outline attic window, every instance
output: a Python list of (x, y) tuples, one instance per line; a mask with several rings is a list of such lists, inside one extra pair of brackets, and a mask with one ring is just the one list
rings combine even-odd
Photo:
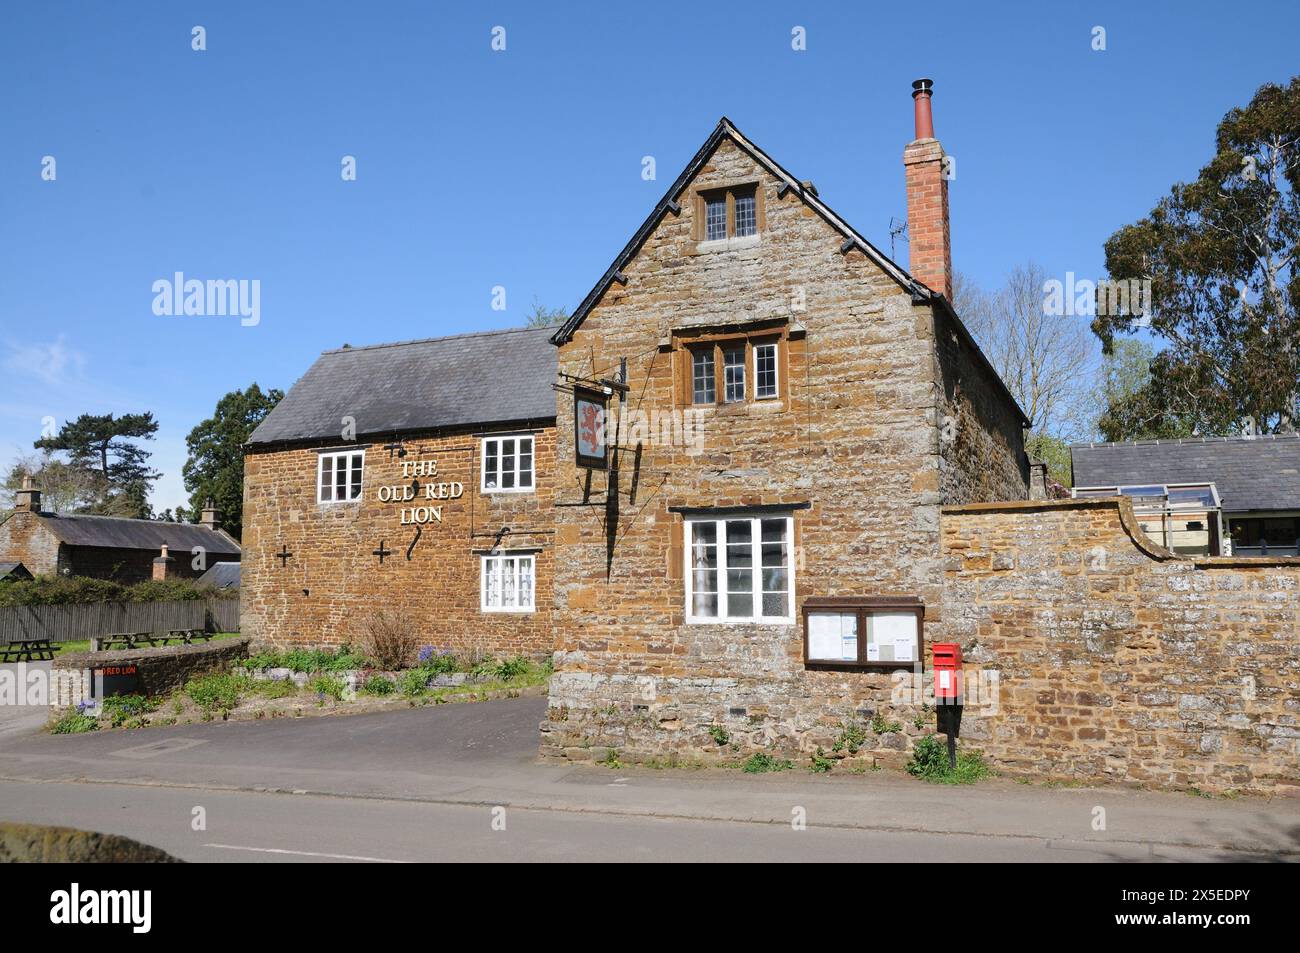
[(755, 191), (751, 189), (746, 193), (735, 193), (735, 234), (738, 238), (756, 234), (757, 228)]
[(761, 199), (756, 185), (752, 183), (698, 193), (698, 222), (697, 240), (711, 242), (723, 242), (729, 239), (757, 237), (762, 224)]
[(726, 200), (725, 196), (715, 196), (706, 199), (706, 240), (720, 240), (727, 238), (727, 223)]

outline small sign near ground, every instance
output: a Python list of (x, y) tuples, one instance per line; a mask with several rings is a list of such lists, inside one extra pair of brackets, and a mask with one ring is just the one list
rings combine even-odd
[(140, 681), (137, 664), (129, 663), (101, 667), (92, 669), (92, 696), (100, 699), (119, 695), (140, 693)]

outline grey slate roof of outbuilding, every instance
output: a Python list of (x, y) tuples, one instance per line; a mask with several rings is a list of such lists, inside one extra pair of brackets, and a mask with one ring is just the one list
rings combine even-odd
[(0, 563), (0, 581), (11, 577), (15, 579), (28, 579), (33, 576), (20, 561), (4, 561)]
[(40, 518), (43, 526), (65, 545), (159, 551), (164, 543), (178, 556), (187, 555), (195, 547), (202, 547), (210, 556), (241, 555), (241, 545), (226, 533), (202, 525), (94, 515), (41, 513)]
[(308, 440), (339, 439), (345, 416), (355, 419), (357, 436), (374, 436), (448, 427), (555, 419), (557, 351), (548, 341), (555, 328), (526, 328), (361, 347), (349, 347), (324, 352), (250, 436), (249, 446)]
[(1225, 512), (1300, 509), (1300, 434), (1280, 434), (1246, 438), (1198, 438), (1179, 440), (1084, 444), (1071, 447), (1074, 486), (1081, 487), (1119, 485), (1215, 482)]
[(196, 581), (201, 584), (211, 585), (217, 588), (238, 588), (240, 584), (241, 562), (223, 561), (210, 566)]

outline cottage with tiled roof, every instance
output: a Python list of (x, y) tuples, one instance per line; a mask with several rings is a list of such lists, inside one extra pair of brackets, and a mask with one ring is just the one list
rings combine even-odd
[(198, 578), (216, 561), (238, 561), (241, 557), (241, 544), (218, 526), (215, 507), (204, 508), (200, 523), (179, 523), (85, 514), (59, 514), (42, 510), (41, 493), (28, 478), (16, 495), (16, 506), (0, 525), (0, 561), (19, 561), (32, 575), (82, 576), (132, 583), (154, 578)]

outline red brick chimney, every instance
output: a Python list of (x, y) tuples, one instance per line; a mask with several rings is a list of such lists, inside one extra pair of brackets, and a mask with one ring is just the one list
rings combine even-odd
[(948, 182), (943, 173), (944, 151), (934, 135), (931, 102), (933, 82), (927, 78), (913, 81), (915, 139), (905, 147), (904, 156), (908, 208), (909, 270), (913, 277), (952, 301), (952, 277), (948, 193)]
[(160, 556), (154, 558), (152, 565), (152, 579), (158, 581), (175, 578), (177, 574), (175, 557), (169, 556), (169, 548), (167, 544), (162, 544)]

